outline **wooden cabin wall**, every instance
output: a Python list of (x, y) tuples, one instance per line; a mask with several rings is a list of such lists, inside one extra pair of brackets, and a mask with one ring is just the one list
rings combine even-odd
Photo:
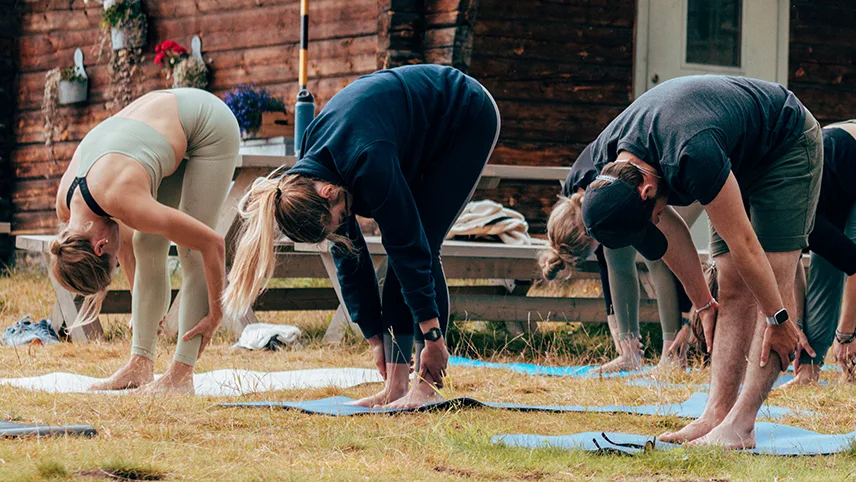
[(804, 0), (793, 2), (791, 8), (789, 62), (789, 87), (809, 109), (822, 125), (841, 120), (856, 118), (856, 4), (851, 0)]
[[(18, 234), (51, 232), (57, 227), (53, 207), (56, 186), (78, 142), (89, 129), (109, 115), (103, 104), (108, 81), (105, 62), (97, 62), (97, 45), (102, 7), (93, 1), (85, 5), (82, 0), (17, 0), (22, 12), (16, 59), (21, 70), (15, 97), (18, 109), (15, 119), (15, 145), (11, 158), (15, 176), (13, 231)], [(164, 40), (171, 39), (189, 47), (191, 37), (196, 34), (202, 38), (203, 57), (210, 60), (212, 76), (210, 90), (219, 95), (241, 83), (255, 83), (283, 96), (290, 109), (297, 91), (299, 28), (299, 0), (141, 0), (149, 19), (149, 34), (140, 93), (169, 86), (157, 67), (152, 63), (154, 46)], [(374, 0), (313, 0), (310, 5), (310, 58), (309, 87), (315, 95), (319, 109), (335, 93), (357, 77), (377, 68), (377, 48), (378, 2)], [(90, 80), (90, 98), (85, 105), (59, 109), (68, 124), (62, 139), (50, 148), (45, 146), (40, 112), (45, 72), (53, 67), (70, 65), (76, 47), (83, 49)], [(16, 0), (0, 0), (5, 3), (15, 4)]]
[[(502, 117), (502, 132), (491, 162), (498, 164), (569, 166), (584, 147), (593, 140), (606, 125), (632, 101), (634, 25), (636, 6), (633, 0), (480, 0), (474, 30), (475, 37), (469, 73), (489, 89), (497, 101)], [(504, 182), (496, 190), (477, 191), (476, 199), (493, 199), (524, 213), (533, 231), (543, 232), (548, 215), (559, 191), (558, 184)]]

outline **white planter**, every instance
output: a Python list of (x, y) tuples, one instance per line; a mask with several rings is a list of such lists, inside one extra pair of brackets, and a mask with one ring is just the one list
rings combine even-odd
[(60, 105), (66, 105), (87, 101), (88, 80), (82, 81), (68, 81), (62, 80), (59, 85), (58, 94), (58, 101)]
[(127, 35), (127, 29), (121, 28), (111, 27), (111, 34), (112, 50), (120, 50), (126, 48), (133, 48), (142, 47), (145, 42), (145, 35), (142, 35), (141, 38), (128, 38), (132, 36)]

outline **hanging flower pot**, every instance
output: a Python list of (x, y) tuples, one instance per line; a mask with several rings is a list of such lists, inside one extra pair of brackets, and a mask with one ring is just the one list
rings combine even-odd
[(122, 0), (110, 5), (103, 11), (101, 26), (110, 30), (112, 49), (116, 50), (140, 48), (145, 45), (147, 33), (147, 23), (145, 14), (141, 10), (139, 0)]
[(166, 40), (155, 47), (154, 63), (160, 67), (167, 80), (172, 79), (172, 88), (179, 88), (188, 87), (192, 88), (205, 89), (208, 84), (208, 68), (201, 55), (201, 40), (198, 36), (194, 36), (191, 43), (193, 49), (189, 54), (185, 47), (172, 40)]
[(82, 80), (61, 80), (59, 84), (58, 95), (58, 101), (60, 105), (65, 105), (83, 102), (87, 100), (88, 83), (88, 79), (84, 79)]

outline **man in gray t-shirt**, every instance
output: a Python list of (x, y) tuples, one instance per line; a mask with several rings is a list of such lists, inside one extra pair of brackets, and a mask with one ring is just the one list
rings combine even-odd
[[(593, 143), (592, 156), (599, 175), (586, 191), (582, 208), (586, 230), (606, 247), (617, 248), (632, 245), (648, 259), (662, 258), (683, 283), (701, 318), (708, 350), (712, 352), (711, 395), (703, 415), (679, 432), (660, 435), (663, 441), (724, 445), (729, 448), (754, 447), (754, 420), (780, 370), (786, 369), (800, 348), (813, 352), (788, 311), (795, 312), (794, 281), (801, 249), (805, 247), (813, 224), (821, 177), (822, 145), (818, 123), (791, 92), (775, 83), (746, 78), (719, 76), (693, 76), (669, 80), (642, 95), (614, 120)], [(711, 254), (717, 263), (720, 303), (710, 295), (687, 227), (667, 204), (683, 206), (697, 201), (704, 206), (712, 225)]]

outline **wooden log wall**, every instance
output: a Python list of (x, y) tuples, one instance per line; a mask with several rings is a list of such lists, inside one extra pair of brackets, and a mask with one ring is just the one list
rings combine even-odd
[[(604, 127), (632, 101), (634, 25), (636, 0), (479, 0), (469, 74), (481, 81), (491, 92), (497, 101), (502, 117), (502, 132), (491, 162), (498, 164), (570, 166), (584, 147), (595, 138)], [(544, 232), (547, 217), (559, 191), (558, 184), (503, 182), (497, 190), (476, 192), (476, 198), (490, 198), (520, 211), (529, 220), (531, 230)]]
[[(0, 0), (1, 5), (17, 3), (22, 10), (21, 30), (17, 40), (17, 59), (20, 69), (19, 83), (14, 96), (18, 109), (15, 119), (15, 148), (11, 155), (16, 182), (13, 192), (14, 212), (13, 227), (14, 233), (52, 232), (56, 227), (56, 216), (52, 211), (56, 186), (77, 144), (86, 132), (108, 115), (103, 103), (108, 82), (105, 62), (96, 63), (101, 6), (94, 2), (85, 3), (81, 0)], [(240, 83), (256, 83), (284, 97), (289, 109), (297, 92), (299, 25), (299, 0), (141, 0), (149, 19), (149, 35), (140, 93), (168, 86), (157, 66), (152, 63), (154, 45), (164, 40), (172, 39), (188, 47), (192, 36), (197, 33), (202, 38), (204, 59), (209, 59), (212, 76), (211, 90), (219, 96)], [(377, 66), (377, 48), (378, 2), (374, 0), (313, 0), (310, 5), (309, 85), (320, 109), (332, 95), (359, 76), (374, 71)], [(59, 109), (68, 126), (62, 140), (50, 148), (44, 145), (40, 107), (43, 95), (45, 72), (53, 67), (70, 65), (76, 47), (83, 49), (90, 80), (90, 97), (87, 104)], [(3, 53), (15, 50), (3, 48)]]
[(789, 71), (789, 87), (809, 109), (822, 125), (841, 120), (856, 118), (856, 4), (851, 0), (804, 0), (792, 2), (790, 28)]
[[(20, 18), (17, 0), (0, 0), (0, 223), (7, 223), (11, 221), (12, 215), (12, 195), (14, 183), (14, 178), (11, 162), (11, 155), (15, 142), (13, 128), (14, 124), (15, 100), (15, 82), (18, 70), (15, 53), (15, 42), (19, 27)], [(0, 233), (0, 268), (9, 263), (14, 249), (13, 238), (7, 234)]]

